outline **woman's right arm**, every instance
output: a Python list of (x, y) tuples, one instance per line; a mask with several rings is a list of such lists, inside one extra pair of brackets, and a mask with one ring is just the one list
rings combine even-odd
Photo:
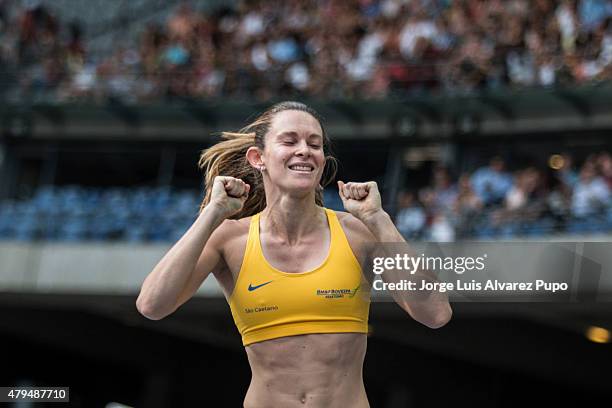
[(193, 224), (179, 240), (164, 256), (145, 279), (135, 305), (139, 312), (146, 317), (153, 320), (159, 320), (174, 312), (185, 300), (185, 288), (194, 286), (194, 282), (203, 282), (210, 273), (222, 260), (220, 250), (222, 230), (217, 234), (212, 234), (226, 218), (240, 210), (248, 194), (249, 186), (240, 180), (230, 177), (216, 177), (214, 183), (210, 202), (204, 209)]

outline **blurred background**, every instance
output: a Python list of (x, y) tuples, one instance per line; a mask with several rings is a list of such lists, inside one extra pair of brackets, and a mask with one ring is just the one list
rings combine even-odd
[[(473, 240), (610, 241), (612, 233), (612, 0), (289, 0), (285, 1), (63, 0), (0, 0), (0, 344), (3, 356), (0, 385), (71, 386), (71, 407), (144, 407), (241, 406), (250, 378), (249, 366), (228, 308), (213, 278), (208, 279), (194, 298), (165, 320), (150, 322), (136, 312), (134, 301), (144, 277), (195, 219), (205, 186), (196, 165), (200, 151), (216, 142), (220, 131), (238, 129), (272, 103), (289, 99), (308, 103), (323, 115), (340, 164), (338, 180), (379, 182), (384, 206), (406, 239), (445, 242)], [(386, 408), (461, 405), (506, 407), (536, 403), (543, 405), (610, 403), (612, 304), (603, 302), (563, 303), (459, 303), (451, 323), (436, 332), (416, 324), (392, 303), (373, 303), (364, 377), (371, 405)], [(326, 207), (343, 210), (333, 182), (325, 191)]]

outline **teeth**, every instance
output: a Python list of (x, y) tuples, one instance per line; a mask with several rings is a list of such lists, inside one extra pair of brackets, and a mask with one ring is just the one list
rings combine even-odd
[(297, 165), (294, 165), (290, 166), (290, 169), (300, 171), (312, 171), (312, 168), (308, 166)]

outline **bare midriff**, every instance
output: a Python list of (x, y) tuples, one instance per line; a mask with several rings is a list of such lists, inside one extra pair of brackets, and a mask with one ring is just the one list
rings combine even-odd
[(353, 407), (358, 408), (369, 408), (363, 380), (362, 370), (367, 344), (367, 336), (362, 333), (332, 333), (330, 334), (310, 334), (284, 337), (251, 344), (246, 349), (252, 372), (252, 379), (244, 401), (244, 408), (284, 407), (337, 408)]

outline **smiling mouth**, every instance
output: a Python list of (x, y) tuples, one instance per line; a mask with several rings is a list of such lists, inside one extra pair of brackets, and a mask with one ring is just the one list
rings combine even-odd
[(303, 173), (311, 173), (314, 171), (314, 167), (312, 165), (306, 164), (295, 164), (289, 166), (289, 169), (296, 172)]

